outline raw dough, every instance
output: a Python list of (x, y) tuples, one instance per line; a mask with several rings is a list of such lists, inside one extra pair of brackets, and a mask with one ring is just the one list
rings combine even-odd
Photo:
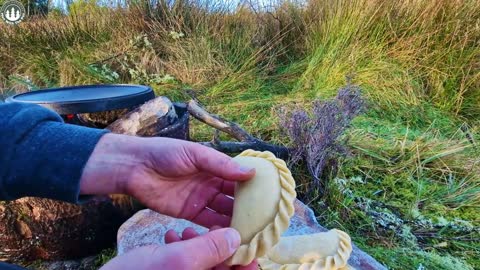
[(266, 254), (268, 250), (278, 242), (282, 233), (288, 228), (290, 219), (294, 213), (294, 208), (293, 203), (296, 197), (295, 186), (295, 182), (291, 174), (284, 161), (275, 157), (270, 151), (260, 152), (252, 150), (246, 150), (233, 159), (238, 163), (256, 168), (256, 174), (254, 178), (248, 181), (237, 183), (235, 191), (235, 200), (231, 226), (239, 231), (242, 240), (241, 245), (231, 258), (227, 262), (228, 265), (247, 265), (253, 260)]
[(243, 244), (248, 244), (252, 239), (256, 233), (264, 229), (275, 217), (278, 211), (278, 205), (280, 198), (281, 188), (279, 184), (277, 168), (269, 161), (265, 159), (256, 157), (236, 157), (235, 161), (243, 165), (252, 166), (256, 168), (256, 175), (251, 180), (239, 185), (235, 193), (235, 201), (233, 213), (235, 213), (232, 218), (231, 227), (239, 229)]
[(352, 251), (351, 240), (348, 234), (339, 230), (334, 229), (327, 232), (308, 235), (302, 235), (285, 237), (281, 237), (279, 243), (269, 250), (266, 256), (258, 259), (263, 270), (321, 270), (354, 269), (347, 265), (348, 260)]
[(241, 245), (231, 258), (227, 260), (227, 265), (247, 265), (256, 257), (263, 270), (344, 270), (353, 269), (347, 263), (352, 251), (351, 240), (347, 233), (334, 229), (327, 232), (308, 235), (291, 236), (279, 238), (281, 234), (288, 228), (290, 219), (294, 213), (293, 203), (296, 196), (294, 180), (284, 161), (276, 158), (272, 153), (247, 150), (233, 159), (239, 164), (256, 168), (256, 176), (249, 181), (237, 183), (235, 191), (235, 200), (231, 226), (239, 231), (242, 240)]

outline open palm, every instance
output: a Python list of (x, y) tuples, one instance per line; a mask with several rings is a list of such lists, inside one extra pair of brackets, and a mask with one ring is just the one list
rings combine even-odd
[(127, 182), (127, 189), (128, 193), (153, 210), (175, 217), (187, 219), (195, 223), (209, 228), (215, 225), (225, 227), (230, 225), (233, 206), (234, 181), (244, 181), (250, 179), (254, 174), (254, 170), (250, 168), (242, 168), (228, 156), (210, 148), (195, 143), (165, 138), (157, 138), (153, 141), (150, 137), (139, 147), (144, 160), (133, 170)]

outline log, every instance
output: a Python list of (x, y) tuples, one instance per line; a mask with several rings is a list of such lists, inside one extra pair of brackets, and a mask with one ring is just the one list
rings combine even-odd
[[(97, 196), (82, 205), (76, 205), (47, 199), (33, 198), (24, 198), (8, 202), (0, 202), (0, 260), (16, 262), (20, 260), (27, 261), (39, 259), (52, 260), (70, 259), (83, 257), (97, 253), (104, 248), (114, 246), (117, 230), (122, 223), (142, 207), (125, 195), (112, 195), (110, 196)], [(188, 139), (188, 114), (185, 104), (174, 104), (165, 97), (158, 97), (133, 110), (111, 124), (107, 128), (113, 132), (138, 136), (166, 136), (183, 139)]]
[(189, 113), (187, 109), (187, 105), (184, 103), (173, 103), (173, 107), (177, 115), (176, 120), (165, 126), (157, 126), (153, 129), (148, 127), (141, 128), (137, 134), (137, 136), (154, 137), (154, 136), (161, 137), (168, 137), (172, 138), (185, 140), (189, 140)]
[(78, 125), (87, 126), (85, 127), (101, 128), (101, 129), (105, 128), (116, 120), (120, 118), (130, 111), (132, 109), (120, 109), (114, 110), (109, 111), (92, 113), (78, 114), (71, 121)]
[(240, 142), (220, 141), (214, 142), (216, 141), (208, 142), (200, 142), (202, 145), (213, 148), (221, 152), (228, 153), (239, 153), (245, 150), (249, 149), (253, 149), (259, 151), (270, 151), (278, 157), (283, 159), (287, 159), (289, 155), (289, 149), (285, 147), (269, 144), (259, 140), (253, 140), (255, 141)]
[(158, 97), (147, 102), (143, 105), (133, 110), (114, 122), (105, 128), (115, 133), (129, 135), (148, 136), (155, 136), (158, 131), (168, 126), (177, 121), (178, 117), (173, 107), (173, 103), (166, 97)]

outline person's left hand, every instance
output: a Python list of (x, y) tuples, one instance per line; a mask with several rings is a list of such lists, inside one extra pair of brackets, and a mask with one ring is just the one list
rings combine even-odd
[(233, 201), (234, 181), (245, 181), (250, 179), (255, 173), (253, 168), (242, 168), (228, 156), (213, 149), (191, 142), (166, 138), (144, 138), (122, 135), (106, 134), (100, 140), (86, 165), (82, 175), (81, 186), (81, 194), (103, 194), (124, 193), (132, 196), (151, 209), (164, 214), (179, 218), (183, 218), (208, 228), (217, 225), (224, 227), (229, 226), (233, 209)]

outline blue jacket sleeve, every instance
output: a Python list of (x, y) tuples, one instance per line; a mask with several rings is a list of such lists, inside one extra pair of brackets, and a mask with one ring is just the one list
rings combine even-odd
[(60, 116), (51, 110), (32, 104), (9, 103), (0, 105), (0, 200), (12, 200), (27, 196), (49, 198), (78, 204), (79, 196), (79, 184), (83, 169), (96, 144), (106, 130), (88, 128), (80, 126), (65, 124)]

